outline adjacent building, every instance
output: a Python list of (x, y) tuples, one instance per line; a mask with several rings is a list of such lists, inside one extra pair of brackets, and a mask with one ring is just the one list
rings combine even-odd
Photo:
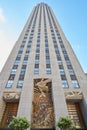
[(55, 124), (61, 116), (65, 116), (69, 115), (74, 122), (77, 128), (87, 128), (87, 78), (84, 73), (80, 64), (70, 44), (66, 38), (54, 14), (52, 10), (46, 3), (41, 3), (34, 7), (24, 28), (11, 53), (8, 58), (6, 63), (3, 68), (0, 75), (0, 112), (1, 128), (7, 127), (13, 116), (23, 116), (27, 118), (31, 123), (31, 130), (40, 129), (56, 129)]

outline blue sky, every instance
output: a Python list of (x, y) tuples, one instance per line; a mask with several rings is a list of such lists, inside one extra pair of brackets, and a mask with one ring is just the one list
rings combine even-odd
[(0, 72), (1, 70), (7, 59), (7, 58), (11, 51), (23, 28), (33, 7), (38, 3), (43, 2), (47, 3), (53, 10), (65, 35), (70, 43), (82, 67), (85, 73), (86, 71), (87, 73), (87, 58), (86, 60), (87, 54), (87, 39), (86, 41), (87, 33), (87, 0), (0, 0)]

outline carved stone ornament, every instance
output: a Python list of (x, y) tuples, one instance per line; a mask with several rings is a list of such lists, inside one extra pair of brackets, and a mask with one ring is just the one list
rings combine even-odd
[(75, 100), (78, 101), (76, 100), (81, 101), (83, 99), (82, 92), (78, 92), (72, 91), (70, 92), (65, 92), (65, 96), (66, 100), (71, 101), (71, 100)]
[(20, 98), (20, 93), (18, 92), (3, 92), (3, 100), (6, 102), (18, 102)]

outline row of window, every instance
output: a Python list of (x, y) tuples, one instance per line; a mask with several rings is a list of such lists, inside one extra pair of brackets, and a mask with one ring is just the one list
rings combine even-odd
[(70, 77), (72, 81), (72, 83), (74, 88), (79, 88), (79, 83), (78, 82), (74, 71), (70, 61), (66, 50), (62, 41), (61, 36), (60, 38), (61, 42), (59, 41), (63, 54), (66, 62), (67, 67), (69, 71)]
[(39, 74), (39, 65), (40, 53), (40, 42), (38, 42), (36, 48), (35, 63), (34, 68), (34, 74)]
[[(33, 21), (33, 25), (31, 31), (31, 32), (28, 43), (25, 55), (22, 66), (19, 78), (17, 85), (17, 88), (22, 88), (24, 80), (26, 69), (28, 61), (28, 59), (31, 47), (33, 38), (34, 32), (36, 21), (37, 16), (38, 12), (38, 8), (36, 12), (33, 12), (37, 14), (36, 15), (34, 14), (35, 17), (33, 19), (33, 17), (31, 18), (35, 21)], [(36, 10), (36, 9), (35, 8), (35, 10)]]
[(46, 74), (51, 74), (51, 70), (50, 59), (49, 49), (48, 40), (47, 31), (46, 27), (47, 29), (46, 24), (46, 20), (45, 9), (43, 10), (44, 14), (44, 32), (45, 46), (45, 50), (46, 64)]
[(41, 10), (42, 11), (40, 7), (40, 12), (39, 23), (38, 28), (37, 41), (36, 50), (35, 61), (34, 70), (34, 74), (39, 74), (39, 66), (40, 52), (40, 39), (41, 25), (41, 12), (42, 14)]
[[(19, 65), (22, 54), (24, 46), (25, 46), (25, 42), (23, 40), (19, 50), (16, 58), (14, 64), (10, 73), (10, 75), (7, 82), (6, 87), (7, 88), (8, 88), (12, 87), (15, 76), (18, 68), (18, 64)], [(21, 52), (21, 53), (20, 54), (20, 52)]]
[[(58, 37), (59, 42), (63, 53), (64, 55), (65, 60), (67, 65), (67, 67), (69, 71), (69, 72), (72, 82), (74, 88), (78, 88), (79, 86), (78, 82), (73, 69), (71, 64), (69, 60), (69, 58), (67, 54), (66, 50), (63, 44), (62, 45), (62, 41), (58, 30), (55, 22), (50, 10), (49, 9), (50, 15), (48, 15), (49, 19), (48, 17), (50, 26), (52, 38), (54, 43), (56, 44), (56, 41), (53, 29), (51, 21), (51, 19), (55, 28), (56, 33)], [(68, 85), (65, 74), (62, 64), (61, 58), (59, 54), (58, 55), (59, 51), (57, 51), (57, 46), (58, 45), (54, 45), (54, 48), (56, 48), (55, 50), (57, 58), (57, 60), (60, 60), (58, 61), (59, 65), (60, 73), (62, 81), (62, 83), (64, 87), (68, 87)]]
[[(54, 32), (52, 25), (50, 16), (48, 12), (48, 10), (47, 8), (48, 17), (50, 28), (52, 38), (53, 42), (56, 55), (59, 68), (60, 71), (61, 81), (64, 88), (68, 87), (68, 84), (65, 73), (61, 59), (61, 58), (58, 47), (57, 43)], [(53, 22), (54, 22), (54, 21), (53, 20)]]
[[(8, 80), (6, 86), (6, 88), (11, 88), (13, 84), (14, 79), (17, 71), (18, 65), (19, 65), (22, 53), (25, 46), (26, 41), (29, 31), (33, 18), (35, 14), (35, 10), (30, 21), (30, 23), (27, 30), (26, 31), (25, 35), (19, 50), (18, 53), (17, 57), (16, 58), (15, 62), (12, 69)], [(17, 85), (18, 88), (22, 88), (25, 74), (26, 70), (26, 67), (28, 62), (28, 58), (30, 50), (33, 37), (34, 31), (34, 26), (36, 21), (35, 20), (37, 16), (37, 12), (36, 15), (33, 23), (34, 23), (32, 28), (31, 31), (30, 37), (29, 40), (27, 47), (25, 56), (23, 62), (21, 70), (19, 77), (19, 79)]]
[(45, 42), (45, 51), (46, 63), (46, 72), (47, 74), (51, 74), (51, 69), (50, 60), (49, 49), (48, 42)]

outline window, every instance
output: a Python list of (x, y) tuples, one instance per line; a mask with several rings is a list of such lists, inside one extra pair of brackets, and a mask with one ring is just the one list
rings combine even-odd
[(55, 40), (52, 41), (55, 43), (57, 43), (57, 41)]
[(24, 75), (23, 74), (19, 76), (19, 80), (24, 80)]
[(67, 80), (62, 80), (63, 89), (64, 88), (68, 88), (68, 84)]
[(16, 60), (20, 60), (21, 57), (18, 57), (17, 55)]
[(15, 76), (15, 74), (10, 74), (9, 79), (10, 80), (14, 80)]
[(50, 59), (50, 58), (49, 54), (47, 57), (46, 55), (46, 59)]
[(55, 35), (54, 37), (52, 37), (53, 40), (57, 40), (56, 39)]
[(19, 59), (18, 61), (17, 59), (14, 64), (17, 65), (20, 63)]
[(32, 40), (29, 40), (28, 43), (32, 43)]
[(57, 38), (61, 40), (61, 37), (60, 36)]
[(25, 33), (25, 36), (28, 36), (28, 33)]
[(23, 82), (23, 80), (19, 80), (17, 86), (17, 88), (22, 88), (24, 80)]
[(40, 46), (40, 44), (37, 44), (37, 48), (41, 47)]
[(69, 73), (70, 75), (74, 75), (74, 73), (73, 69), (69, 69)]
[(38, 68), (34, 68), (34, 74), (39, 74), (39, 69)]
[(40, 39), (37, 39), (37, 42), (40, 43)]
[(31, 50), (26, 50), (26, 53), (29, 53), (30, 51)]
[(31, 37), (30, 35), (29, 39), (33, 39), (32, 35)]
[(55, 49), (56, 50), (54, 51), (59, 53), (58, 47), (56, 47)]
[(37, 41), (40, 41), (40, 38), (37, 38)]
[[(68, 57), (68, 54), (66, 53), (64, 53), (64, 57)], [(64, 50), (63, 52), (65, 52)]]
[(18, 54), (22, 54), (23, 50), (19, 50)]
[(72, 80), (73, 87), (75, 88), (79, 88), (79, 84), (77, 80)]
[(71, 65), (67, 65), (68, 69), (72, 69), (72, 66)]
[(51, 68), (46, 68), (46, 72), (47, 74), (51, 74)]
[(50, 68), (50, 64), (46, 64), (46, 68)]
[(59, 69), (63, 69), (63, 65), (59, 65)]
[(33, 36), (35, 34), (31, 33), (30, 36)]
[(13, 84), (13, 80), (8, 80), (7, 85), (6, 83), (6, 88), (11, 88)]
[(27, 48), (26, 51), (30, 51), (30, 48)]
[(59, 60), (60, 62), (61, 58), (60, 56), (59, 56), (57, 56), (57, 60)]
[(37, 50), (36, 48), (36, 53), (40, 53), (40, 48), (38, 48)]
[(23, 51), (23, 48), (20, 48), (20, 51)]
[(24, 60), (28, 60), (28, 55), (25, 55)]
[(23, 65), (27, 65), (28, 61), (26, 60), (24, 60), (23, 63)]
[(25, 69), (21, 69), (21, 73), (19, 74), (24, 75), (25, 75), (25, 71), (27, 71)]
[(39, 68), (39, 64), (35, 64), (35, 68)]
[(22, 43), (26, 43), (25, 39), (24, 41), (23, 39)]
[(32, 32), (34, 32), (33, 28), (31, 31)]
[(58, 45), (54, 44), (54, 48), (58, 48)]
[(65, 51), (65, 48), (62, 48), (62, 51)]
[(17, 57), (21, 57), (22, 54), (18, 54)]
[(63, 69), (60, 69), (60, 75), (64, 75), (65, 73)]
[(72, 80), (76, 80), (76, 76), (74, 75), (70, 75), (71, 79)]
[(58, 61), (58, 65), (62, 65), (62, 61), (60, 61), (62, 60)]
[(15, 65), (14, 64), (13, 69), (17, 69), (18, 67), (18, 65)]
[(22, 65), (22, 69), (26, 69), (26, 65)]
[(64, 74), (65, 75), (61, 75), (61, 79), (64, 80), (66, 80), (66, 75)]
[(50, 64), (50, 59), (47, 59), (46, 62), (46, 64)]
[(63, 51), (64, 55), (67, 54), (66, 50)]
[(69, 60), (69, 57), (68, 56), (64, 56), (65, 60)]
[(11, 74), (16, 74), (17, 69), (12, 69), (11, 72)]
[(51, 32), (55, 32), (52, 30), (51, 28)]
[(30, 48), (32, 46), (28, 44), (27, 47), (28, 48)]
[(36, 54), (35, 59), (39, 60), (39, 55), (37, 55)]
[(49, 53), (46, 53), (46, 56), (49, 56)]
[(28, 30), (25, 32), (29, 32), (29, 28)]
[(62, 44), (60, 44), (62, 49), (63, 47), (64, 49), (64, 45)]
[(24, 39), (27, 39), (27, 37), (24, 37)]
[(72, 65), (71, 64), (69, 60), (66, 60), (66, 64), (68, 65)]
[(39, 60), (35, 60), (35, 64), (39, 64)]

